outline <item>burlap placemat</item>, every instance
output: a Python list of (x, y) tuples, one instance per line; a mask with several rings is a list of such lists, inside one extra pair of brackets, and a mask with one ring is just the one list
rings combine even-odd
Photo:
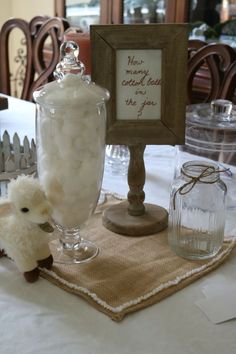
[[(90, 263), (75, 265), (54, 264), (52, 271), (41, 269), (41, 275), (53, 283), (67, 291), (78, 295), (85, 299), (98, 310), (110, 316), (113, 320), (120, 321), (127, 314), (139, 310), (155, 303), (174, 293), (216, 268), (228, 257), (236, 243), (233, 239), (225, 241), (220, 253), (212, 259), (204, 261), (189, 261), (176, 256), (170, 249), (167, 242), (167, 230), (154, 235), (143, 237), (126, 237), (111, 232), (102, 226), (102, 210), (109, 204), (101, 205), (92, 218), (87, 228), (84, 237), (96, 243), (100, 249), (99, 255)], [(108, 202), (115, 203), (113, 199)]]

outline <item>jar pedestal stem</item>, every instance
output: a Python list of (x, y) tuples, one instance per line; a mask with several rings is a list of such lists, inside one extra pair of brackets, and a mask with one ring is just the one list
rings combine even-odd
[(54, 256), (54, 263), (72, 264), (81, 263), (85, 263), (89, 261), (93, 258), (96, 257), (99, 251), (98, 247), (91, 242), (80, 237), (80, 228), (66, 228), (56, 224), (56, 226), (59, 232), (59, 238), (51, 242), (50, 245), (52, 252)]
[(135, 144), (129, 146), (130, 154), (130, 159), (128, 171), (128, 182), (130, 189), (127, 197), (128, 201), (122, 202), (105, 209), (103, 216), (103, 225), (108, 229), (118, 234), (130, 236), (143, 236), (153, 234), (166, 228), (168, 223), (168, 214), (166, 210), (160, 206), (144, 203), (145, 195), (143, 189), (145, 182), (145, 168), (143, 156), (145, 148), (145, 144)]

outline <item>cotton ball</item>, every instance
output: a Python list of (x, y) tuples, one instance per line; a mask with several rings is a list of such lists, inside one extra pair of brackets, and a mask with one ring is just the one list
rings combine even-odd
[(56, 142), (56, 139), (54, 138), (56, 135), (54, 132), (55, 128), (55, 124), (49, 119), (43, 119), (40, 123), (38, 135), (38, 145), (42, 147), (48, 154), (56, 154), (58, 149)]
[(65, 120), (63, 125), (62, 130), (63, 135), (73, 138), (76, 138), (79, 132), (83, 127), (79, 126), (78, 125), (78, 117), (79, 113), (77, 113), (76, 117), (71, 117), (71, 119), (69, 120)]
[(52, 122), (52, 124), (53, 128), (51, 130), (52, 134), (51, 139), (52, 137), (53, 142), (57, 147), (61, 145), (63, 142), (64, 137), (62, 132), (63, 130), (64, 125), (66, 117), (66, 112), (61, 110), (57, 110), (55, 114), (55, 116)]
[(67, 118), (67, 114), (66, 111), (62, 110), (57, 110), (57, 111), (54, 118), (52, 123), (53, 125), (53, 133), (55, 138), (57, 138), (58, 134), (60, 137), (66, 118)]
[[(63, 204), (65, 205), (59, 207), (53, 211), (53, 217), (56, 222), (61, 225), (68, 228), (74, 228), (79, 227), (87, 220), (91, 213), (90, 209), (89, 211), (87, 207), (87, 206), (79, 208), (78, 207), (76, 208), (72, 207), (72, 209), (70, 204)], [(70, 210), (70, 213), (65, 213), (65, 208)]]
[(94, 170), (93, 163), (94, 162), (89, 159), (84, 159), (81, 164), (81, 165), (78, 177), (78, 179), (81, 181), (79, 182), (84, 184), (89, 183), (90, 180), (97, 177), (96, 176), (95, 173), (97, 172)]
[(37, 162), (37, 166), (39, 171), (47, 171), (49, 169), (50, 165), (50, 161), (47, 154), (43, 153), (41, 153), (40, 156), (41, 156), (39, 161)]
[(71, 153), (73, 146), (73, 140), (67, 139), (69, 138), (62, 137), (61, 142), (62, 143), (58, 144), (58, 148), (59, 158), (63, 160), (65, 164), (66, 163), (69, 162), (71, 158)]
[[(90, 158), (91, 150), (91, 145), (95, 144), (94, 143), (94, 141), (92, 139), (88, 145), (88, 143), (84, 137), (80, 135), (73, 141), (73, 149), (72, 153), (75, 159), (83, 160), (89, 158)], [(96, 155), (98, 152), (97, 150)], [(76, 154), (77, 156), (77, 157), (75, 156)]]
[(55, 154), (57, 155), (50, 155), (49, 160), (50, 158), (50, 167), (52, 170), (57, 171), (58, 176), (60, 176), (62, 173), (64, 168), (64, 164), (63, 161), (60, 160), (59, 154)]
[(68, 195), (72, 195), (76, 193), (77, 188), (80, 188), (80, 186), (78, 182), (78, 178), (76, 174), (73, 176), (74, 175), (70, 175), (70, 177), (65, 181), (64, 186), (65, 194)]
[(43, 145), (46, 150), (48, 146), (51, 142), (50, 135), (50, 128), (51, 124), (49, 119), (45, 118), (43, 119), (41, 119), (40, 124), (38, 130), (39, 128), (39, 136), (40, 144), (42, 147)]
[(61, 167), (61, 165), (60, 161), (58, 157), (58, 153), (56, 154), (48, 154), (50, 153), (43, 151), (44, 152), (40, 152), (40, 150), (38, 150), (40, 158), (38, 160), (38, 168), (44, 170), (56, 170), (60, 171)]
[(57, 178), (57, 175), (55, 174), (46, 173), (42, 175), (41, 182), (45, 189), (45, 192), (49, 201), (52, 204), (53, 208), (54, 208), (63, 203), (64, 195), (63, 185), (60, 182)]
[(86, 158), (87, 158), (87, 146), (79, 146), (81, 145), (76, 143), (78, 142), (76, 141), (73, 142), (73, 147), (71, 153), (71, 159), (75, 161), (78, 165), (78, 169), (80, 166), (82, 161)]
[(73, 175), (77, 175), (79, 172), (81, 167), (82, 161), (82, 160), (74, 158), (78, 155), (79, 155), (80, 159), (81, 158), (80, 154), (72, 154), (71, 156), (70, 163), (70, 171), (72, 175), (73, 177)]

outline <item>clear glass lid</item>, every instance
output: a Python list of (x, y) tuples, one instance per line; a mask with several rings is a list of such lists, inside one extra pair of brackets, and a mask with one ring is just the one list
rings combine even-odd
[(71, 41), (66, 41), (61, 46), (60, 50), (61, 56), (61, 60), (58, 64), (54, 72), (54, 76), (56, 80), (45, 85), (34, 92), (34, 98), (36, 102), (43, 106), (56, 107), (63, 107), (68, 106), (72, 107), (77, 106), (79, 107), (81, 103), (98, 104), (109, 99), (110, 96), (109, 91), (88, 80), (83, 74), (85, 70), (84, 64), (78, 60), (79, 48), (75, 42)]
[(191, 125), (202, 127), (206, 127), (210, 129), (236, 130), (236, 107), (231, 101), (220, 99), (216, 99), (218, 100), (214, 100), (210, 103), (199, 104), (195, 104), (187, 106), (186, 115), (186, 124)]
[(185, 143), (188, 149), (192, 149), (191, 151), (199, 154), (199, 149), (207, 151), (230, 152), (236, 153), (236, 106), (233, 105), (231, 101), (225, 100), (215, 100), (210, 103), (196, 104), (187, 106), (186, 116), (186, 120)]

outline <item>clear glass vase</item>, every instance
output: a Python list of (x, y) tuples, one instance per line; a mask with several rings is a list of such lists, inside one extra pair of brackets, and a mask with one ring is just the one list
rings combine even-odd
[(172, 187), (170, 198), (169, 223), (168, 232), (168, 242), (173, 251), (178, 255), (188, 259), (204, 259), (212, 257), (217, 254), (222, 246), (224, 237), (225, 215), (225, 205), (226, 187), (220, 178), (220, 171), (217, 164), (204, 161), (194, 161), (184, 163), (181, 170), (181, 175), (174, 180)]
[(54, 241), (53, 247), (57, 249), (54, 261), (62, 263), (79, 263), (89, 261), (98, 254), (98, 248), (92, 243), (81, 238), (80, 229), (90, 217), (96, 207), (100, 193), (103, 175), (105, 152), (105, 129), (106, 113), (105, 102), (109, 97), (109, 92), (83, 79), (84, 66), (77, 62), (77, 45), (73, 42), (65, 42), (61, 49), (63, 60), (57, 66), (56, 76), (58, 80), (44, 86), (34, 93), (34, 97), (37, 104), (37, 117), (36, 121), (38, 174), (41, 184), (53, 209), (52, 217), (58, 230), (59, 240)]
[(107, 145), (106, 148), (106, 159), (107, 167), (113, 175), (127, 175), (129, 160), (130, 155), (128, 146), (124, 145)]

